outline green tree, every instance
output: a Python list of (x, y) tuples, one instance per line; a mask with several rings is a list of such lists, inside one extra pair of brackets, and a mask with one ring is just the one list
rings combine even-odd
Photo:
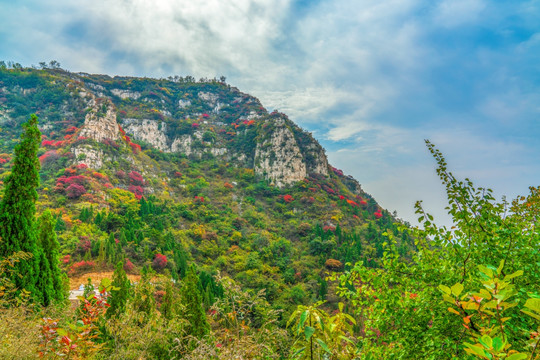
[(183, 302), (185, 309), (184, 317), (189, 323), (186, 330), (188, 334), (192, 335), (198, 338), (201, 338), (209, 332), (210, 328), (203, 307), (203, 299), (199, 285), (199, 280), (192, 266), (187, 272), (181, 292)]
[(113, 276), (112, 284), (113, 288), (112, 288), (110, 296), (108, 300), (110, 306), (106, 313), (107, 319), (113, 316), (117, 316), (125, 311), (131, 285), (129, 280), (124, 270), (124, 263), (121, 261), (119, 261), (116, 266)]
[(0, 236), (3, 240), (0, 244), (0, 258), (6, 258), (17, 252), (22, 251), (32, 254), (32, 258), (15, 264), (12, 280), (17, 288), (27, 290), (37, 299), (43, 298), (36, 287), (39, 276), (40, 247), (38, 245), (35, 226), (35, 216), (36, 210), (35, 205), (38, 195), (36, 189), (39, 185), (39, 171), (40, 165), (37, 157), (37, 153), (41, 139), (41, 134), (38, 128), (38, 118), (34, 113), (24, 125), (20, 143), (15, 147), (15, 151), (12, 171), (5, 183), (4, 196), (0, 205)]
[(64, 279), (61, 271), (59, 267), (59, 247), (60, 247), (55, 230), (56, 225), (56, 221), (50, 210), (46, 210), (38, 219), (38, 242), (43, 250), (44, 258), (48, 264), (40, 264), (40, 273), (39, 278), (44, 277), (44, 270), (50, 275), (50, 281), (52, 288), (52, 293), (43, 293), (44, 304), (47, 305), (52, 301), (61, 301), (65, 299), (64, 286)]
[(540, 340), (540, 336), (533, 319), (522, 314), (531, 312), (520, 308), (524, 302), (529, 310), (540, 292), (538, 237), (540, 207), (540, 188), (531, 188), (531, 196), (520, 197), (511, 203), (496, 201), (490, 189), (475, 187), (469, 179), (459, 180), (448, 170), (446, 161), (440, 151), (427, 141), (428, 148), (438, 163), (437, 172), (447, 192), (449, 213), (453, 219), (453, 228), (436, 226), (432, 215), (426, 213), (418, 201), (416, 208), (422, 228), (413, 229), (413, 235), (416, 251), (404, 258), (398, 247), (405, 231), (411, 231), (403, 225), (382, 235), (387, 239), (382, 243), (383, 255), (378, 268), (357, 262), (354, 268), (338, 276), (340, 283), (338, 294), (349, 299), (357, 316), (362, 319), (365, 334), (361, 341), (361, 357), (368, 359), (388, 358), (405, 359), (470, 359), (473, 354), (483, 359), (534, 359), (535, 348)]

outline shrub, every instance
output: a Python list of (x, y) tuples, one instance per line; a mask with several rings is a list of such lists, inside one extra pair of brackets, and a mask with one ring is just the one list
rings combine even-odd
[(159, 254), (156, 254), (154, 259), (152, 263), (152, 266), (154, 270), (159, 271), (163, 270), (167, 265), (167, 263), (168, 261), (166, 256), (158, 253)]
[(68, 186), (66, 190), (66, 194), (68, 198), (73, 199), (79, 198), (82, 195), (86, 193), (86, 190), (84, 186), (77, 184), (73, 183)]

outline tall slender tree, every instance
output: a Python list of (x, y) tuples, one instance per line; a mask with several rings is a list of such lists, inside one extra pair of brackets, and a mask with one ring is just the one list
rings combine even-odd
[(32, 113), (29, 120), (24, 124), (20, 142), (15, 148), (12, 171), (5, 181), (4, 196), (0, 205), (0, 236), (3, 240), (0, 244), (0, 257), (4, 258), (18, 251), (22, 251), (32, 254), (32, 258), (16, 263), (13, 274), (13, 282), (18, 289), (29, 291), (36, 300), (42, 298), (36, 285), (39, 274), (40, 249), (38, 245), (35, 224), (36, 202), (38, 195), (36, 189), (39, 184), (39, 171), (40, 165), (37, 157), (37, 153), (41, 139), (41, 134), (38, 128), (38, 117)]
[(55, 230), (56, 224), (56, 220), (53, 216), (50, 210), (46, 210), (38, 219), (37, 229), (38, 231), (38, 246), (40, 245), (43, 250), (44, 258), (46, 260), (46, 264), (40, 264), (40, 272), (39, 276), (41, 279), (44, 275), (42, 268), (49, 274), (52, 291), (48, 293), (43, 292), (44, 305), (48, 305), (52, 301), (61, 301), (64, 299), (63, 280), (62, 273), (59, 267), (59, 244)]
[(187, 327), (187, 333), (196, 337), (201, 338), (208, 333), (210, 329), (203, 306), (203, 298), (199, 284), (199, 280), (192, 266), (188, 271), (181, 291), (182, 301), (185, 306), (185, 312), (184, 317), (188, 320), (189, 324)]
[(111, 295), (109, 299), (109, 304), (110, 306), (107, 310), (106, 314), (107, 318), (109, 318), (116, 315), (117, 316), (125, 311), (131, 285), (129, 280), (124, 270), (124, 262), (119, 261), (116, 266), (113, 276), (112, 286), (115, 287), (111, 291)]

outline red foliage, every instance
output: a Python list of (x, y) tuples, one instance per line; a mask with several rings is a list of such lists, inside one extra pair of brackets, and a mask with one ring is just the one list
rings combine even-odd
[(181, 173), (177, 171), (177, 172), (174, 173), (174, 176), (177, 178), (181, 178), (183, 176), (182, 173)]
[(140, 186), (135, 185), (131, 185), (128, 187), (128, 191), (129, 191), (136, 195), (134, 196), (138, 199), (141, 199), (144, 192), (144, 189)]
[(201, 115), (205, 118), (208, 118), (209, 116), (209, 114), (205, 113), (204, 113)]
[(158, 253), (159, 254), (156, 254), (154, 259), (152, 263), (152, 266), (154, 270), (159, 271), (163, 270), (166, 266), (168, 261), (166, 256)]
[(103, 179), (107, 179), (107, 176), (98, 172), (93, 172), (92, 175), (94, 178), (102, 180)]
[(48, 163), (53, 162), (61, 157), (60, 156), (56, 151), (57, 150), (50, 150), (48, 151), (39, 157), (40, 164), (43, 165), (47, 164)]
[(330, 270), (334, 270), (335, 271), (340, 270), (343, 266), (342, 262), (338, 260), (334, 259), (329, 259), (325, 262), (325, 266)]
[(84, 169), (86, 169), (89, 167), (85, 164), (83, 163), (81, 163), (77, 165), (77, 169), (82, 169), (80, 170)]
[(307, 190), (313, 191), (311, 192), (315, 192), (319, 189), (315, 188), (310, 188)]
[(133, 263), (128, 259), (126, 259), (126, 261), (124, 265), (124, 269), (127, 273), (131, 273), (134, 269), (135, 268)]
[(86, 193), (86, 190), (84, 186), (77, 184), (73, 183), (68, 186), (66, 190), (66, 194), (68, 198), (73, 199), (79, 198), (82, 195)]
[(193, 122), (192, 127), (196, 129), (199, 128), (200, 125), (198, 123), (194, 123)]
[(342, 200), (346, 199), (345, 198), (343, 195), (339, 195), (339, 199)]
[(295, 199), (290, 195), (288, 194), (284, 196), (283, 199), (286, 203), (289, 203), (293, 201)]
[(129, 174), (129, 178), (130, 184), (134, 185), (143, 186), (144, 184), (144, 180), (141, 174), (135, 171), (131, 171)]
[(233, 187), (233, 185), (227, 182), (225, 182), (224, 185), (225, 188), (232, 189)]
[(124, 136), (127, 134), (125, 132), (119, 124), (118, 128), (119, 126), (119, 130), (122, 135)]
[(68, 127), (65, 131), (67, 133), (73, 133), (78, 131), (78, 128), (74, 126), (72, 126)]
[(107, 138), (105, 138), (101, 140), (102, 143), (106, 145), (110, 146), (116, 149), (118, 149), (120, 147), (114, 140)]
[(126, 141), (126, 142), (131, 143), (131, 140), (129, 136), (125, 135), (124, 138)]
[(346, 199), (348, 200), (346, 200), (348, 204), (352, 206), (357, 206), (355, 207), (359, 206), (357, 203), (352, 200)]
[(71, 176), (67, 178), (61, 177), (57, 180), (59, 182), (63, 180), (64, 183), (69, 185), (72, 184), (84, 185), (87, 183), (88, 179), (86, 176), (80, 175), (74, 175), (76, 176)]
[(323, 227), (323, 231), (327, 232), (328, 231), (334, 232), (336, 229), (336, 227), (331, 225), (327, 225)]
[(377, 219), (380, 219), (383, 215), (381, 212), (380, 208), (379, 210), (377, 210), (374, 214)]
[(197, 202), (201, 202), (201, 203), (205, 201), (204, 197), (202, 196), (195, 196), (194, 199)]
[(90, 250), (92, 246), (90, 239), (89, 240), (88, 236), (81, 236), (79, 240), (79, 244), (78, 245), (79, 249), (83, 254)]
[(69, 140), (74, 136), (70, 134), (69, 134), (64, 136), (64, 140), (68, 141)]
[(95, 266), (95, 262), (91, 261), (83, 261), (85, 260), (72, 264), (68, 272), (71, 276), (72, 275), (86, 271), (92, 270)]
[(61, 260), (63, 264), (67, 264), (69, 263), (71, 259), (71, 255), (64, 255), (66, 256), (62, 257), (62, 260)]
[(332, 167), (333, 172), (337, 175), (340, 176), (344, 176), (344, 175), (343, 171), (336, 168)]
[(116, 173), (116, 175), (118, 178), (125, 179), (126, 175), (126, 173), (122, 170), (118, 170)]
[(132, 152), (136, 154), (140, 153), (141, 151), (141, 146), (138, 144), (131, 142), (129, 142), (130, 147), (132, 148)]

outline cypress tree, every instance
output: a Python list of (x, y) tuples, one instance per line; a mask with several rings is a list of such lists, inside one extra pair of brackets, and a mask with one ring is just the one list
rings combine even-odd
[(109, 300), (109, 304), (110, 306), (107, 310), (106, 315), (108, 319), (113, 316), (117, 316), (125, 311), (131, 285), (127, 276), (123, 268), (125, 264), (121, 261), (119, 261), (116, 266), (113, 276), (112, 286), (114, 287), (111, 293)]
[[(38, 242), (43, 250), (43, 257), (46, 261), (46, 264), (40, 264), (40, 271), (39, 278), (44, 277), (44, 270), (50, 275), (50, 283), (52, 287), (52, 292), (43, 293), (44, 305), (48, 305), (52, 301), (61, 301), (64, 299), (63, 282), (61, 272), (59, 268), (59, 244), (55, 230), (56, 222), (50, 210), (46, 210), (38, 219)], [(46, 291), (46, 287), (42, 291)]]
[(184, 316), (189, 323), (186, 330), (187, 333), (196, 337), (201, 338), (209, 332), (210, 328), (203, 307), (203, 300), (200, 288), (199, 287), (199, 280), (193, 268), (190, 268), (185, 278), (181, 293), (183, 302), (185, 306), (185, 311)]
[(37, 157), (37, 153), (41, 139), (41, 134), (37, 126), (38, 122), (37, 116), (32, 114), (29, 120), (24, 124), (20, 143), (15, 147), (12, 171), (5, 182), (4, 196), (0, 206), (0, 254), (0, 258), (9, 256), (16, 252), (23, 251), (34, 255), (29, 260), (15, 263), (12, 280), (18, 289), (25, 289), (37, 299), (43, 298), (37, 291), (36, 285), (39, 275), (40, 246), (38, 246), (35, 225), (35, 216), (36, 210), (35, 205), (38, 195), (36, 189), (39, 185), (39, 171), (40, 165)]

